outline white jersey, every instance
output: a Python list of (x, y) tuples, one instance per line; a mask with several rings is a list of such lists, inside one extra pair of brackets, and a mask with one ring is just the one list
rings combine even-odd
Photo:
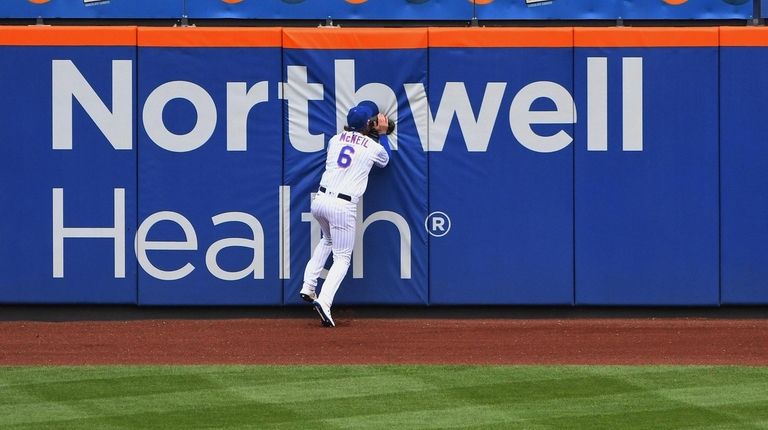
[(334, 193), (339, 193), (351, 196), (356, 201), (363, 195), (367, 187), (368, 176), (372, 166), (385, 167), (389, 160), (389, 156), (385, 148), (374, 140), (360, 133), (352, 131), (345, 131), (332, 137), (329, 141), (325, 169), (320, 182), (321, 186)]

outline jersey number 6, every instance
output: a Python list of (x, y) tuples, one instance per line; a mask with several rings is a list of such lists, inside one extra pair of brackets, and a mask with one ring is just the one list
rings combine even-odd
[(349, 167), (352, 161), (351, 155), (355, 153), (354, 147), (350, 146), (344, 146), (341, 150), (338, 158), (337, 163), (340, 167), (345, 168)]

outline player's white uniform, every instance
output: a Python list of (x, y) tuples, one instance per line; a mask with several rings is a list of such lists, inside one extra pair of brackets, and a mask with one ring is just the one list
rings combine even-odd
[(348, 270), (355, 241), (357, 203), (366, 190), (369, 173), (373, 165), (384, 168), (389, 160), (388, 152), (383, 146), (374, 140), (356, 131), (345, 131), (332, 137), (329, 142), (325, 167), (325, 171), (322, 176), (319, 190), (311, 204), (311, 212), (321, 226), (322, 237), (305, 269), (303, 291), (314, 291), (319, 275), (332, 251), (333, 262), (317, 300), (329, 309), (340, 284)]

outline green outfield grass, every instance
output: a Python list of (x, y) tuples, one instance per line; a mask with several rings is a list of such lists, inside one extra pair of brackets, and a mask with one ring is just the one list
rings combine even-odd
[(616, 366), (113, 366), (93, 367), (0, 367), (0, 429), (189, 429), (193, 428), (316, 429), (427, 429), (450, 428), (479, 429), (540, 428), (567, 429), (667, 429), (671, 428), (738, 429), (768, 428), (768, 367)]

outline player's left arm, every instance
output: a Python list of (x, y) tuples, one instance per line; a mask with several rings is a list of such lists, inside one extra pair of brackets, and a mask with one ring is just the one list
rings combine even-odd
[(374, 157), (374, 166), (381, 168), (385, 167), (388, 163), (390, 159), (391, 153), (391, 149), (388, 142), (386, 136), (381, 136), (380, 142), (376, 145), (379, 147), (377, 152)]
[(389, 121), (387, 117), (380, 112), (376, 117), (375, 127), (380, 136), (379, 141), (379, 145), (382, 147), (383, 151), (379, 150), (374, 159), (374, 163), (377, 167), (382, 168), (386, 166), (391, 156), (391, 149), (386, 135), (389, 125)]

